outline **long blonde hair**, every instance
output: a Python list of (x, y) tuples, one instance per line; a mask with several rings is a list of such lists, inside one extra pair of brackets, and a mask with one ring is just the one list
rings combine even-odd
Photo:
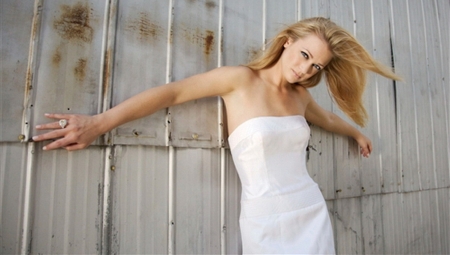
[(362, 98), (366, 83), (366, 69), (391, 79), (400, 80), (401, 78), (392, 72), (390, 69), (373, 59), (367, 51), (357, 41), (352, 35), (345, 30), (328, 19), (321, 17), (315, 17), (302, 20), (289, 26), (282, 31), (269, 43), (269, 47), (258, 57), (246, 65), (253, 70), (260, 70), (273, 66), (279, 59), (284, 49), (284, 43), (291, 37), (294, 41), (311, 34), (315, 34), (321, 38), (327, 43), (332, 54), (332, 58), (326, 67), (310, 78), (298, 85), (308, 88), (316, 86), (320, 81), (324, 73), (330, 93), (341, 110), (357, 124), (361, 126), (365, 125), (367, 118), (367, 113), (363, 104)]

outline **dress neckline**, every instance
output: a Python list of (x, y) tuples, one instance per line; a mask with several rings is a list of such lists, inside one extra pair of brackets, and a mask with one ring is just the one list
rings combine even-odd
[(235, 134), (238, 129), (243, 128), (241, 127), (245, 125), (244, 124), (257, 120), (267, 118), (301, 118), (305, 120), (306, 122), (306, 118), (302, 115), (298, 114), (297, 115), (293, 115), (275, 116), (261, 116), (253, 117), (244, 121), (238, 125), (228, 137), (229, 137), (229, 140), (231, 136), (232, 138), (233, 134)]

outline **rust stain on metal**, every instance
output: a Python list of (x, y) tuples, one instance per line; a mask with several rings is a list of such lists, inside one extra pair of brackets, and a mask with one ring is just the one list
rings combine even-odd
[(136, 32), (140, 33), (139, 34), (139, 40), (143, 42), (147, 42), (151, 40), (155, 40), (160, 36), (163, 34), (163, 28), (156, 24), (150, 20), (150, 16), (148, 13), (142, 12), (140, 12), (138, 18), (129, 22), (129, 24), (126, 29), (126, 30)]
[(205, 4), (207, 8), (212, 9), (216, 7), (217, 6), (215, 2), (211, 1), (207, 1)]
[(209, 30), (206, 30), (206, 37), (204, 37), (205, 51), (204, 49), (205, 54), (209, 55), (211, 53), (214, 43), (214, 32)]
[(75, 78), (79, 81), (85, 80), (84, 79), (86, 75), (86, 71), (87, 61), (86, 59), (79, 59), (77, 62), (75, 69), (74, 67), (74, 72)]
[(103, 72), (103, 96), (106, 97), (109, 85), (110, 73), (110, 68), (109, 70), (111, 59), (111, 49), (109, 49), (106, 51), (105, 58)]
[(247, 52), (248, 52), (248, 61), (250, 61), (257, 58), (260, 54), (262, 52), (259, 48), (251, 47), (250, 47)]
[(26, 81), (25, 94), (28, 95), (29, 95), (31, 90), (32, 90), (32, 84), (33, 74), (30, 67), (28, 67), (26, 77)]
[(61, 10), (62, 14), (58, 19), (54, 21), (53, 26), (54, 28), (61, 37), (68, 40), (80, 40), (84, 42), (88, 42), (92, 41), (93, 35), (93, 30), (89, 23), (90, 23), (90, 19), (91, 11), (88, 4), (84, 4), (79, 2), (72, 6), (66, 5), (61, 5)]
[(182, 28), (183, 34), (184, 39), (188, 42), (192, 43), (201, 47), (203, 47), (204, 51), (205, 54), (208, 55), (212, 52), (214, 47), (215, 41), (214, 32), (210, 30), (202, 31), (201, 32), (198, 28), (194, 30), (189, 28), (184, 27), (186, 28)]
[(59, 64), (61, 60), (62, 56), (61, 58), (61, 54), (58, 48), (53, 55), (52, 57), (52, 61), (53, 65), (58, 66), (59, 66)]

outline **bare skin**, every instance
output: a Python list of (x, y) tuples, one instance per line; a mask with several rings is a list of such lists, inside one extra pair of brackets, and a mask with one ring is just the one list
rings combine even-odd
[(372, 145), (370, 140), (358, 130), (334, 114), (321, 108), (314, 100), (306, 88), (293, 84), (303, 81), (314, 75), (330, 61), (332, 56), (325, 42), (315, 35), (310, 35), (304, 38), (294, 41), (290, 39), (284, 44), (285, 49), (277, 63), (270, 68), (254, 71), (246, 67), (222, 67), (178, 81), (147, 90), (125, 101), (113, 108), (103, 113), (93, 116), (61, 114), (46, 114), (47, 118), (58, 119), (68, 119), (68, 126), (62, 130), (57, 122), (36, 126), (37, 130), (52, 130), (44, 134), (33, 137), (33, 141), (41, 141), (51, 139), (57, 139), (45, 146), (44, 151), (63, 147), (69, 151), (82, 149), (88, 146), (99, 136), (125, 123), (151, 114), (161, 109), (204, 97), (219, 96), (223, 98), (226, 107), (229, 133), (232, 133), (234, 129), (247, 120), (261, 116), (277, 116), (302, 115), (310, 122), (328, 131), (352, 137), (358, 142), (363, 156), (368, 157), (372, 150)]

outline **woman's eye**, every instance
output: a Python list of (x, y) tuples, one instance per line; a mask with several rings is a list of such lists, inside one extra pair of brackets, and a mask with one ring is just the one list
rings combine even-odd
[(318, 65), (314, 65), (314, 69), (315, 67), (319, 72), (321, 69), (322, 68)]
[(309, 58), (308, 54), (302, 51), (301, 52), (302, 56), (306, 58), (307, 60)]

